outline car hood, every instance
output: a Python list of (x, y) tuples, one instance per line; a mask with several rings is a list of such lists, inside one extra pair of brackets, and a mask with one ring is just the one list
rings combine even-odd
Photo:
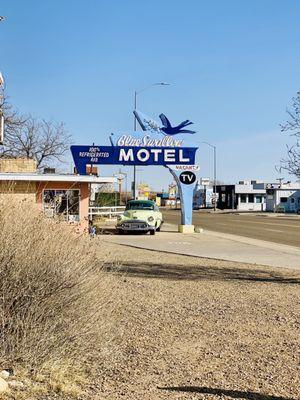
[(152, 210), (126, 210), (122, 217), (128, 219), (147, 220), (149, 216), (153, 215), (154, 211)]

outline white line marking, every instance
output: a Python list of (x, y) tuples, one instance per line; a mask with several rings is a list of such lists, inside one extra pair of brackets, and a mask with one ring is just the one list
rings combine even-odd
[(283, 233), (283, 231), (274, 229), (267, 228), (263, 228), (264, 230), (274, 232), (278, 232)]
[[(255, 224), (259, 227), (261, 227), (261, 225), (281, 226), (292, 228), (300, 229), (300, 227), (299, 225), (293, 226), (294, 225), (276, 223), (266, 222), (265, 220), (260, 222), (249, 221), (238, 219), (234, 219), (236, 220), (231, 220), (230, 222), (226, 224), (222, 223), (222, 224), (223, 225), (227, 225), (231, 223), (232, 221), (237, 222), (243, 222), (245, 225), (250, 224)], [(221, 223), (215, 222), (217, 224), (221, 224)]]
[(186, 242), (182, 241), (183, 242), (179, 241), (171, 241), (167, 243), (170, 243), (168, 244), (175, 245), (191, 245), (191, 244), (190, 242)]

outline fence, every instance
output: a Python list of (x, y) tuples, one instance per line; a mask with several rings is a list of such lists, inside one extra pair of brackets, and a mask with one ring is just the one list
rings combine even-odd
[(89, 216), (102, 216), (110, 218), (113, 218), (119, 215), (123, 214), (124, 210), (125, 210), (125, 206), (114, 206), (112, 207), (89, 207)]

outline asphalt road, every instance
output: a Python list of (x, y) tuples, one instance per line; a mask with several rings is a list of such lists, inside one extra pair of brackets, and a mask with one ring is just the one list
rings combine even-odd
[[(277, 243), (300, 247), (300, 218), (294, 217), (282, 216), (272, 217), (262, 214), (250, 215), (252, 214), (215, 214), (198, 211), (194, 211), (193, 216), (193, 224), (207, 230), (243, 236)], [(179, 224), (180, 222), (180, 211), (176, 210), (162, 210), (165, 222)]]

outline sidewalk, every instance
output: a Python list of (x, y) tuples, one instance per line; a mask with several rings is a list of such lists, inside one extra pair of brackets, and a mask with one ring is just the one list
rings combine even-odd
[(181, 234), (176, 231), (176, 225), (165, 224), (162, 232), (157, 233), (155, 236), (136, 234), (125, 235), (105, 234), (100, 237), (104, 240), (118, 244), (151, 250), (160, 251), (184, 255), (216, 259), (262, 265), (273, 267), (280, 267), (296, 269), (300, 270), (300, 248), (273, 243), (239, 236), (208, 231), (202, 233), (188, 234)]

